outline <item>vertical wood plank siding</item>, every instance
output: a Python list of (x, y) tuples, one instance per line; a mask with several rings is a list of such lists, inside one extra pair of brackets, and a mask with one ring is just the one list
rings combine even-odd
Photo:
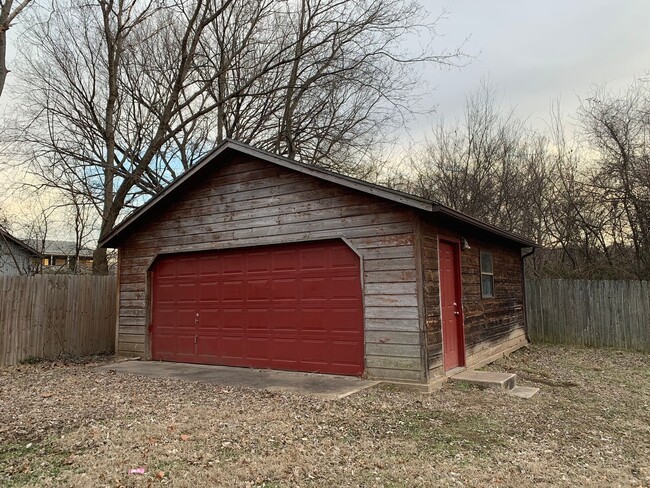
[(118, 331), (118, 354), (127, 356), (148, 354), (147, 272), (157, 254), (253, 246), (336, 238), (344, 238), (362, 257), (363, 267), (366, 362), (366, 372), (370, 377), (397, 380), (424, 381), (425, 375), (419, 336), (421, 328), (417, 305), (413, 211), (385, 200), (348, 189), (256, 159), (241, 157), (231, 161), (224, 161), (213, 169), (207, 167), (203, 175), (177, 190), (175, 201), (161, 204), (156, 214), (145, 217), (138, 228), (125, 239), (120, 250), (120, 279)]
[[(523, 280), (521, 268), (520, 249), (510, 247), (487, 240), (479, 234), (460, 230), (443, 224), (435, 225), (429, 222), (423, 223), (422, 248), (425, 280), (424, 291), (427, 339), (427, 353), (429, 370), (442, 370), (442, 336), (439, 303), (438, 238), (447, 238), (460, 239), (463, 235), (468, 241), (472, 249), (461, 251), (462, 298), (467, 366), (474, 364), (481, 355), (501, 352), (515, 342), (524, 341)], [(492, 252), (494, 261), (495, 298), (481, 298), (479, 254), (481, 250)]]
[(650, 281), (610, 281), (531, 279), (526, 281), (529, 331), (531, 340), (596, 347), (610, 347), (650, 351)]
[(30, 356), (51, 358), (62, 354), (75, 355), (84, 355), (114, 351), (116, 308), (116, 280), (114, 276), (80, 276), (46, 275), (29, 277), (23, 276), (0, 276), (0, 365), (13, 365)]

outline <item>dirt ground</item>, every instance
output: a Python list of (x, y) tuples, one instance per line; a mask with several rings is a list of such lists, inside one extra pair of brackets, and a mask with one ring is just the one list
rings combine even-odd
[[(0, 486), (144, 487), (163, 485), (178, 487), (235, 486), (264, 487), (329, 487), (496, 486), (511, 487), (536, 486), (650, 486), (650, 355), (641, 353), (535, 345), (489, 366), (489, 370), (518, 372), (521, 384), (540, 387), (542, 392), (527, 401), (500, 392), (450, 384), (434, 394), (415, 393), (388, 386), (375, 387), (336, 402), (300, 396), (92, 371), (97, 361), (85, 364), (43, 363), (0, 369)], [(145, 468), (144, 474), (127, 474), (131, 468)]]

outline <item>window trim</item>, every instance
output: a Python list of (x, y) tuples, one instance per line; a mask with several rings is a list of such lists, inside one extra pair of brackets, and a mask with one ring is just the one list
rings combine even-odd
[[(484, 250), (479, 250), (479, 265), (480, 277), (481, 297), (482, 299), (491, 298), (495, 298), (495, 291), (494, 268), (494, 256), (492, 252)], [(492, 294), (487, 294), (485, 290), (484, 291), (483, 278), (485, 276), (489, 276), (491, 280), (492, 286)], [(484, 272), (483, 267), (483, 255), (486, 254), (490, 256), (491, 264), (491, 272)]]

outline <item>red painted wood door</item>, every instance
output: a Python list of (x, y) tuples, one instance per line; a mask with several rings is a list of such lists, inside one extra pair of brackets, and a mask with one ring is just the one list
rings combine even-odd
[(461, 293), (459, 247), (457, 243), (440, 240), (439, 245), (439, 257), (440, 287), (442, 322), (443, 352), (444, 369), (447, 370), (464, 365), (465, 357)]
[(152, 297), (151, 330), (152, 358), (158, 360), (355, 375), (361, 375), (364, 370), (363, 312), (359, 257), (340, 240), (328, 241), (166, 256), (157, 262), (152, 271)]

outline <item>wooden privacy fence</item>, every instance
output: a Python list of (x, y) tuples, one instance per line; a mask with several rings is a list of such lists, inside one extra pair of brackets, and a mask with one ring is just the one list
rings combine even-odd
[(45, 275), (32, 277), (20, 276), (0, 276), (0, 365), (13, 365), (28, 357), (40, 357), (51, 358), (62, 354), (71, 355), (84, 355), (114, 351), (115, 339), (116, 295), (116, 276)]
[(580, 280), (530, 279), (526, 281), (527, 293), (527, 311), (529, 335), (532, 341), (538, 341), (600, 347), (611, 347), (625, 349), (650, 350), (650, 281), (602, 281)]

